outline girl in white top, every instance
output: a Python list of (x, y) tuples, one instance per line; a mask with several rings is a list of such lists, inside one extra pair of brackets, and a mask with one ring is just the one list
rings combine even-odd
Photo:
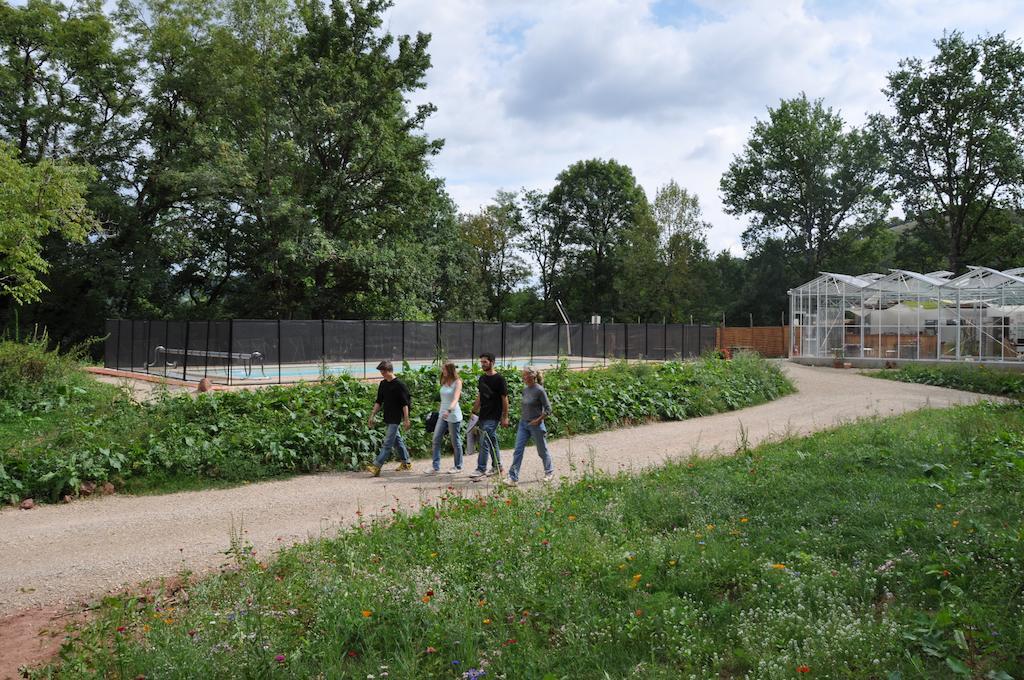
[(454, 448), (454, 465), (447, 473), (456, 474), (462, 471), (463, 461), (463, 455), (461, 439), (461, 428), (463, 417), (459, 402), (462, 390), (462, 381), (453, 362), (444, 362), (440, 377), (440, 406), (439, 415), (433, 436), (433, 465), (429, 474), (436, 474), (440, 472), (441, 462), (441, 451), (444, 432), (447, 429)]

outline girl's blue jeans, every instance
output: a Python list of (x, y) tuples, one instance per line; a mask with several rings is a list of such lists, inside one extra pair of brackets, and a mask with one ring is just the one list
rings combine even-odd
[(449, 422), (439, 417), (434, 431), (432, 444), (433, 448), (433, 468), (436, 472), (440, 470), (441, 455), (444, 432), (447, 430), (454, 447), (454, 467), (461, 471), (463, 464), (463, 454), (461, 438), (461, 429), (462, 421)]

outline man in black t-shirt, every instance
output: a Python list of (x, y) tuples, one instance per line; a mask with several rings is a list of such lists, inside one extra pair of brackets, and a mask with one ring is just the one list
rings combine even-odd
[(390, 456), (393, 448), (398, 445), (402, 460), (397, 469), (399, 471), (408, 471), (412, 469), (410, 455), (399, 430), (399, 424), (404, 425), (404, 430), (409, 430), (411, 426), (409, 411), (411, 400), (409, 392), (404, 383), (395, 377), (392, 362), (382, 360), (377, 367), (383, 378), (379, 384), (375, 403), (368, 420), (368, 426), (372, 429), (375, 424), (375, 417), (379, 410), (383, 410), (386, 433), (382, 447), (374, 463), (367, 468), (375, 477), (380, 475), (381, 468)]
[[(469, 477), (476, 478), (497, 473), (500, 478), (503, 473), (496, 433), (499, 423), (503, 427), (509, 427), (508, 413), (509, 409), (507, 382), (494, 368), (495, 356), (491, 353), (482, 353), (479, 358), (483, 373), (478, 380), (478, 391), (473, 410), (479, 414), (478, 426), (483, 434), (481, 441), (476, 469)], [(488, 473), (487, 466), (488, 458), (493, 455), (494, 466)]]

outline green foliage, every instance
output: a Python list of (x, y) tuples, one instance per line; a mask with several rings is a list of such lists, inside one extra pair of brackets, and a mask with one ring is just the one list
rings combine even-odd
[(568, 305), (570, 315), (580, 319), (594, 313), (606, 316), (616, 313), (615, 296), (615, 282), (620, 272), (620, 250), (627, 235), (649, 217), (650, 210), (646, 196), (629, 167), (612, 160), (591, 159), (574, 163), (557, 176), (555, 185), (547, 197), (547, 207), (557, 224), (557, 233), (564, 236), (563, 251), (564, 264), (557, 284), (553, 286), (553, 293)]
[(93, 381), (80, 371), (80, 360), (87, 346), (81, 346), (69, 352), (63, 353), (48, 348), (48, 338), (43, 335), (22, 342), (0, 339), (0, 416), (5, 419), (27, 414), (35, 414), (64, 409), (69, 405), (69, 396), (85, 394)]
[[(77, 492), (83, 482), (111, 481), (139, 490), (197, 480), (237, 482), (330, 469), (359, 469), (374, 457), (383, 439), (383, 427), (368, 431), (365, 426), (377, 388), (343, 375), (321, 383), (197, 395), (167, 395), (151, 403), (137, 404), (79, 378), (68, 360), (32, 345), (20, 357), (15, 343), (0, 344), (0, 369), (11, 374), (36, 366), (39, 354), (55, 366), (44, 379), (24, 379), (8, 391), (11, 401), (0, 401), (12, 424), (49, 410), (61, 415), (37, 430), (9, 427), (0, 450), (0, 499), (10, 503), (22, 497), (55, 500), (64, 494)], [(548, 422), (551, 438), (601, 430), (627, 423), (680, 419), (740, 408), (785, 394), (793, 389), (777, 367), (753, 356), (729, 362), (708, 359), (699, 363), (629, 366), (624, 365), (578, 373), (564, 370), (550, 372), (546, 383), (555, 414)], [(413, 456), (430, 456), (430, 436), (420, 424), (420, 417), (437, 406), (439, 373), (436, 368), (407, 369), (400, 375), (412, 393), (414, 426), (406, 438)], [(523, 386), (517, 370), (507, 371), (513, 418), (518, 418), (518, 396)], [(464, 368), (464, 405), (474, 401), (479, 367)], [(514, 429), (502, 429), (499, 435), (502, 446), (513, 445)], [(5, 355), (18, 359), (5, 365)]]
[(1014, 398), (1024, 400), (1024, 373), (1018, 371), (995, 369), (984, 366), (973, 366), (966, 364), (961, 364), (942, 366), (909, 364), (898, 369), (877, 371), (869, 374), (877, 377), (901, 381), (933, 385), (968, 391)]
[(796, 98), (781, 101), (777, 108), (768, 110), (769, 120), (756, 122), (743, 153), (735, 158), (721, 180), (724, 203), (729, 214), (752, 216), (751, 226), (743, 233), (744, 244), (750, 250), (756, 250), (767, 240), (781, 236), (791, 243), (799, 259), (792, 263), (805, 280), (815, 276), (820, 263), (835, 247), (842, 232), (858, 221), (870, 221), (881, 216), (888, 203), (882, 188), (882, 157), (873, 134), (856, 129), (845, 131), (841, 115), (824, 106), (822, 100), (811, 101), (802, 93)]
[(48, 271), (49, 265), (42, 255), (43, 240), (53, 233), (67, 240), (83, 242), (89, 232), (98, 228), (98, 224), (85, 203), (86, 181), (91, 177), (90, 169), (45, 160), (34, 166), (24, 164), (18, 160), (16, 149), (0, 139), (0, 295), (10, 296), (18, 304), (39, 300), (40, 293), (48, 289), (40, 277)]
[(991, 229), (994, 209), (1015, 207), (1024, 182), (1024, 49), (1019, 41), (1008, 40), (1003, 34), (987, 36), (970, 41), (955, 31), (934, 42), (938, 51), (927, 64), (918, 58), (902, 59), (897, 70), (889, 74), (886, 94), (894, 111), (893, 116), (875, 116), (874, 123), (883, 139), (896, 189), (908, 214), (924, 226), (922, 236), (936, 244), (933, 254), (944, 254), (948, 270), (961, 272), (964, 256), (975, 243), (983, 243)]
[(533, 678), (647, 677), (872, 678), (1019, 677), (1024, 670), (1020, 565), (1024, 557), (1020, 521), (1024, 508), (1024, 410), (988, 404), (863, 422), (805, 438), (758, 447), (726, 458), (678, 462), (641, 475), (593, 476), (533, 495), (512, 491), (479, 500), (450, 495), (415, 515), (386, 516), (333, 539), (300, 544), (263, 563), (236, 536), (227, 552), (237, 568), (195, 583), (186, 602), (146, 601), (127, 595), (106, 600), (93, 622), (76, 631), (62, 653), (62, 665), (39, 671), (39, 677), (169, 677), (185, 667), (193, 676), (222, 677), (463, 677), (486, 668), (486, 677)]
[[(471, 275), (475, 272), (479, 274), (486, 300), (486, 318), (502, 319), (507, 298), (526, 280), (529, 272), (517, 251), (516, 247), (524, 231), (523, 212), (518, 203), (516, 193), (499, 191), (492, 202), (477, 213), (459, 215), (459, 237), (471, 254), (472, 267), (463, 273), (466, 278), (461, 287), (463, 294), (473, 290)], [(449, 248), (456, 250), (458, 246), (454, 242)], [(512, 316), (511, 320), (520, 320)]]

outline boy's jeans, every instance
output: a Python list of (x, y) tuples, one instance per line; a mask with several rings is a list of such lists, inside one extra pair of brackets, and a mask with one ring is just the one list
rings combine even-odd
[(461, 437), (460, 439), (462, 421), (449, 422), (439, 417), (434, 431), (432, 444), (433, 448), (433, 469), (439, 472), (440, 466), (443, 436), (446, 428), (453, 443), (454, 453), (454, 465), (455, 469), (461, 470), (463, 465), (463, 455)]
[(391, 424), (386, 424), (386, 432), (383, 444), (381, 450), (374, 463), (379, 469), (389, 458), (393, 447), (397, 445), (401, 455), (402, 462), (407, 463), (411, 463), (410, 455), (400, 432), (400, 423)]
[[(486, 472), (489, 457), (491, 453), (491, 447), (493, 446), (495, 451), (495, 455), (499, 468), (501, 467), (500, 449), (498, 445), (496, 432), (499, 424), (499, 420), (480, 420), (478, 426), (481, 431), (477, 468), (481, 472)], [(496, 474), (500, 470), (495, 470)]]
[(526, 444), (531, 437), (534, 441), (539, 455), (543, 463), (545, 474), (553, 474), (553, 465), (551, 457), (547, 449), (545, 436), (546, 428), (543, 422), (538, 425), (532, 425), (527, 421), (521, 420), (518, 425), (517, 434), (512, 464), (509, 470), (509, 478), (514, 481), (518, 481)]

